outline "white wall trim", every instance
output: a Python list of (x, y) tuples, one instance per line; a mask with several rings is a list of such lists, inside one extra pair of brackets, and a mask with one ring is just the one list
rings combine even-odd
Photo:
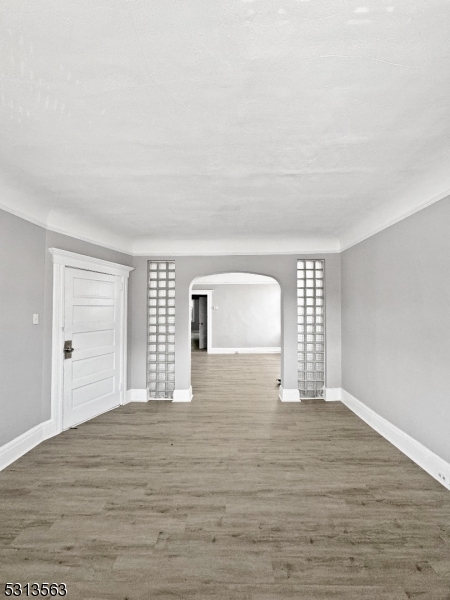
[(244, 281), (228, 282), (224, 281), (218, 282), (211, 281), (201, 282), (195, 283), (193, 287), (193, 293), (196, 293), (202, 291), (202, 288), (197, 288), (194, 286), (204, 285), (208, 285), (208, 286), (212, 285), (216, 286), (229, 285), (279, 285), (277, 281), (273, 279), (272, 281)]
[(50, 253), (53, 255), (53, 264), (61, 264), (67, 267), (77, 268), (114, 275), (124, 276), (128, 277), (130, 272), (135, 268), (100, 259), (55, 248), (49, 248)]
[(177, 256), (233, 256), (268, 255), (327, 254), (340, 252), (340, 244), (338, 238), (334, 236), (319, 236), (303, 238), (299, 237), (291, 238), (284, 236), (271, 238), (259, 239), (246, 238), (241, 240), (231, 239), (184, 239), (172, 240), (160, 238), (141, 239), (134, 242), (132, 248), (132, 256), (161, 257), (166, 255)]
[[(0, 204), (0, 209), (17, 217), (29, 222), (42, 228), (48, 231), (48, 229), (44, 215), (37, 216), (38, 211), (33, 215), (31, 210), (18, 210), (17, 207), (11, 206), (2, 202)], [(11, 201), (14, 202), (14, 200)]]
[(279, 399), (283, 402), (301, 402), (300, 397), (299, 390), (297, 389), (284, 389), (280, 384), (279, 393)]
[(232, 272), (213, 274), (211, 275), (201, 276), (195, 279), (193, 285), (193, 289), (197, 289), (196, 286), (235, 285), (278, 285), (278, 282), (273, 277), (252, 273), (248, 273), (236, 271)]
[(390, 422), (385, 419), (358, 399), (353, 396), (344, 389), (342, 389), (342, 402), (360, 418), (413, 461), (445, 487), (450, 490), (450, 463), (441, 458), (419, 442)]
[(421, 202), (415, 206), (405, 209), (398, 215), (392, 218), (388, 218), (377, 226), (369, 227), (355, 227), (354, 231), (346, 235), (344, 234), (340, 240), (340, 252), (343, 252), (348, 249), (405, 219), (443, 199), (450, 195), (450, 189), (448, 189), (425, 201)]
[(342, 392), (341, 388), (325, 388), (325, 395), (324, 397), (325, 401), (340, 401), (341, 399)]
[[(311, 255), (340, 253), (437, 202), (450, 195), (450, 190), (446, 190), (426, 201), (402, 210), (400, 214), (391, 218), (387, 218), (376, 226), (357, 226), (339, 239), (334, 237), (299, 240), (286, 240), (284, 249), (280, 250), (280, 240), (269, 246), (267, 240), (262, 243), (256, 239), (251, 243), (242, 243), (242, 250), (236, 251), (236, 240), (221, 240), (220, 245), (224, 248), (217, 250), (218, 240), (200, 240), (198, 244), (199, 248), (192, 249), (193, 240), (182, 240), (168, 244), (167, 240), (158, 239), (134, 241), (130, 238), (114, 236), (115, 242), (108, 241), (108, 237), (112, 238), (112, 233), (106, 232), (102, 235), (85, 236), (79, 227), (60, 227), (49, 224), (49, 217), (25, 207), (20, 210), (8, 204), (0, 203), (0, 209), (41, 227), (45, 230), (69, 236), (96, 245), (136, 257), (151, 256), (157, 258), (170, 254), (174, 257), (181, 256), (232, 256), (287, 255)], [(168, 246), (167, 250), (161, 250), (162, 245)]]
[(184, 389), (174, 390), (173, 395), (173, 402), (191, 402), (193, 397), (192, 390), (192, 386), (188, 389)]
[(41, 423), (17, 437), (1, 447), (0, 448), (0, 470), (2, 470), (20, 458), (39, 444), (57, 433), (53, 421), (49, 420)]
[(146, 389), (128, 389), (126, 393), (126, 403), (135, 402), (148, 402), (148, 394)]
[(256, 347), (254, 348), (210, 348), (208, 353), (215, 354), (254, 354), (277, 353), (281, 353), (281, 347)]
[(51, 420), (54, 424), (55, 434), (63, 431), (63, 416), (62, 412), (63, 400), (63, 362), (64, 330), (65, 268), (70, 267), (119, 276), (122, 284), (120, 342), (121, 346), (120, 369), (120, 382), (121, 386), (120, 405), (126, 404), (127, 374), (127, 340), (128, 286), (129, 273), (135, 268), (55, 248), (48, 249), (53, 257), (53, 312), (52, 335), (52, 374), (51, 397)]

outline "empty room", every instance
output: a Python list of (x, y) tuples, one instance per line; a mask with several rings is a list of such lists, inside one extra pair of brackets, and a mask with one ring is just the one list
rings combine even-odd
[(133, 0), (2, 0), (0, 14), (0, 597), (54, 596), (78, 600), (450, 600), (450, 190), (450, 2), (443, 0), (284, 0), (175, 1)]

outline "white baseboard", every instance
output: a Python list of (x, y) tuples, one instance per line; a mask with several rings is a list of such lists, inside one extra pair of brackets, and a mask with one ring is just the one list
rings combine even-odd
[(145, 389), (128, 389), (126, 393), (126, 403), (133, 402), (146, 402), (148, 401), (148, 397), (147, 390)]
[(297, 389), (284, 389), (280, 384), (279, 393), (279, 397), (282, 402), (300, 402), (300, 397), (299, 390)]
[(213, 354), (253, 354), (276, 353), (281, 353), (281, 347), (258, 347), (256, 348), (209, 348), (208, 353)]
[(325, 401), (340, 401), (341, 399), (341, 388), (325, 388), (325, 395), (324, 397)]
[(1, 447), (0, 448), (0, 470), (5, 468), (20, 458), (42, 442), (58, 433), (56, 429), (56, 424), (50, 420), (39, 424)]
[(192, 391), (192, 386), (188, 389), (174, 390), (173, 395), (173, 402), (191, 402), (193, 396)]
[(342, 388), (342, 402), (359, 417), (429, 474), (445, 487), (450, 490), (450, 464), (406, 433), (379, 415), (359, 400)]

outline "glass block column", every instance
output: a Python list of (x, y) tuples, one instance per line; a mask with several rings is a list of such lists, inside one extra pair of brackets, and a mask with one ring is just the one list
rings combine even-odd
[(175, 385), (175, 261), (148, 261), (148, 353), (147, 386), (149, 398), (172, 398)]
[(300, 398), (324, 398), (325, 388), (325, 308), (324, 285), (324, 260), (297, 260), (297, 293), (298, 315), (298, 382)]

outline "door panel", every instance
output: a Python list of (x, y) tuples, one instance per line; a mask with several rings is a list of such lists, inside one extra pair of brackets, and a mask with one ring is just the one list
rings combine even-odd
[(75, 277), (73, 282), (74, 288), (74, 295), (80, 297), (105, 298), (114, 299), (114, 282), (108, 282), (96, 280), (87, 280), (83, 278)]
[(199, 296), (199, 349), (207, 349), (207, 325), (208, 327), (207, 318), (207, 297), (202, 295), (203, 296)]
[(113, 370), (115, 366), (115, 353), (108, 353), (103, 355), (84, 358), (77, 361), (73, 364), (73, 377), (77, 379), (95, 374), (99, 372)]
[[(115, 306), (97, 306), (90, 304), (92, 305), (73, 305), (73, 322), (74, 326), (78, 324), (86, 325), (86, 323), (95, 322), (97, 323), (102, 322), (112, 323), (115, 319)], [(78, 296), (80, 299), (82, 296)]]
[(120, 333), (121, 311), (120, 277), (75, 269), (66, 268), (65, 291), (65, 340), (72, 340), (72, 358), (64, 359), (64, 388), (63, 425), (64, 429), (80, 423), (118, 406), (120, 402)]
[(85, 352), (103, 346), (114, 346), (115, 342), (115, 331), (110, 329), (105, 329), (107, 330), (91, 331), (74, 333), (72, 337), (73, 342), (73, 346), (83, 347)]
[[(95, 381), (78, 387), (73, 392), (73, 406), (78, 408), (84, 405), (93, 403), (110, 395), (114, 392), (114, 376), (99, 381)], [(96, 414), (91, 415), (96, 417)]]

